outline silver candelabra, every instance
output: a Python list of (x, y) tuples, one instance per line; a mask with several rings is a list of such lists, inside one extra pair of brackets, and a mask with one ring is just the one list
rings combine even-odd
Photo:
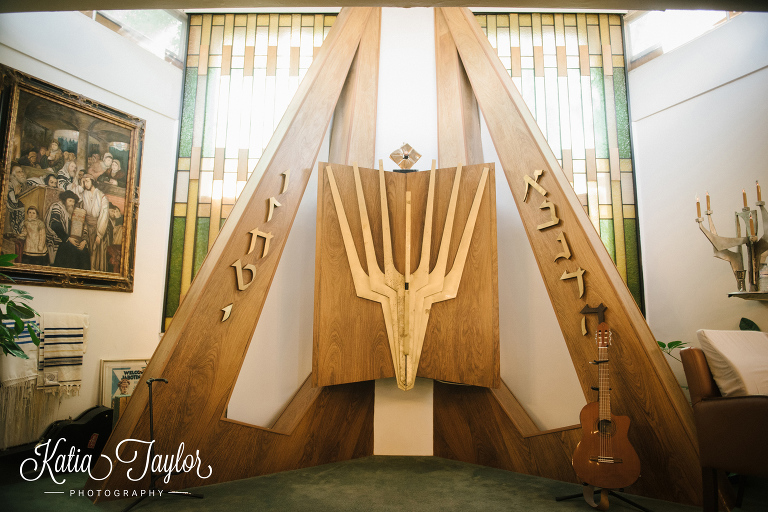
[[(762, 230), (762, 235), (758, 237), (758, 211), (750, 209), (747, 205), (746, 194), (743, 190), (744, 206), (741, 211), (735, 212), (736, 237), (725, 237), (718, 235), (713, 221), (709, 198), (707, 193), (707, 208), (705, 212), (708, 221), (709, 229), (704, 227), (700, 209), (700, 204), (697, 197), (697, 221), (701, 230), (713, 245), (715, 257), (725, 260), (730, 263), (736, 279), (739, 292), (760, 292), (760, 266), (766, 264), (765, 260), (768, 255), (768, 212), (765, 207), (765, 201), (761, 200), (759, 184), (757, 184), (758, 200), (756, 204), (760, 211), (760, 218), (759, 226)], [(742, 246), (746, 246), (748, 266), (746, 270)], [(746, 288), (746, 275), (749, 275), (749, 289)], [(746, 235), (742, 237), (742, 222)]]

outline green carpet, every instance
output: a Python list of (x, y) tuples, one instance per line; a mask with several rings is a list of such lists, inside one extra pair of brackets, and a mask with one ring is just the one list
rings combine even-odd
[[(396, 457), (374, 456), (350, 461), (202, 487), (195, 490), (206, 495), (202, 500), (172, 496), (148, 498), (133, 510), (170, 512), (181, 511), (360, 511), (369, 512), (402, 511), (523, 511), (527, 512), (592, 510), (581, 498), (557, 503), (553, 497), (581, 492), (581, 486), (433, 457)], [(82, 474), (63, 475), (67, 482), (59, 486), (46, 477), (34, 482), (25, 482), (0, 485), (0, 507), (5, 511), (22, 512), (119, 511), (129, 504), (131, 500), (111, 501), (94, 507), (86, 497), (70, 496), (70, 490), (82, 488), (86, 480)], [(690, 512), (698, 508), (632, 496), (637, 502), (654, 512)], [(745, 500), (744, 511), (768, 510), (765, 493)], [(616, 498), (611, 498), (610, 510), (621, 511), (636, 510)], [(45, 491), (65, 491), (65, 494), (44, 494)]]

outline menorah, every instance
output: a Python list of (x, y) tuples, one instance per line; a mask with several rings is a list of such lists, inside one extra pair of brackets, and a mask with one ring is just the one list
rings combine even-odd
[(421, 256), (415, 270), (410, 269), (411, 253), (411, 191), (405, 193), (404, 274), (395, 268), (384, 171), (381, 165), (378, 172), (384, 269), (380, 268), (375, 255), (373, 235), (358, 165), (353, 166), (355, 191), (362, 230), (367, 273), (363, 268), (358, 254), (332, 166), (327, 164), (326, 172), (357, 297), (381, 303), (398, 387), (404, 390), (413, 389), (432, 305), (456, 298), (467, 260), (478, 214), (489, 175), (489, 167), (483, 168), (463, 230), (452, 267), (448, 270), (449, 247), (454, 233), (454, 225), (463, 167), (457, 165), (435, 265), (430, 272), (430, 262), (433, 239), (433, 218), (436, 201), (436, 172), (434, 159), (429, 175), (429, 181), (423, 225)]
[[(752, 210), (748, 205), (746, 191), (742, 190), (744, 206), (741, 211), (735, 212), (736, 237), (725, 237), (718, 235), (713, 221), (709, 194), (706, 195), (706, 212), (709, 229), (704, 228), (700, 203), (697, 196), (697, 221), (701, 230), (713, 245), (715, 257), (725, 260), (730, 263), (736, 279), (739, 292), (748, 292), (768, 291), (763, 289), (768, 285), (766, 276), (761, 281), (760, 269), (768, 256), (768, 213), (762, 200), (760, 185), (757, 184), (757, 199), (756, 206), (760, 209), (762, 233), (760, 237), (755, 234), (759, 231), (757, 225), (758, 219), (757, 210)], [(743, 246), (747, 248), (748, 269), (745, 269)], [(746, 289), (746, 275), (749, 275), (749, 290)], [(742, 237), (742, 222), (746, 235)]]

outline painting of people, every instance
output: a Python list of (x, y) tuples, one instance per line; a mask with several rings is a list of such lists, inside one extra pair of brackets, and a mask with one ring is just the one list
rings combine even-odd
[(139, 172), (144, 121), (103, 106), (4, 66), (0, 66), (0, 92), (10, 105), (3, 135), (2, 160), (3, 168), (1, 216), (2, 254), (17, 254), (10, 275), (16, 280), (55, 285), (93, 287), (131, 291), (133, 279), (133, 260)]

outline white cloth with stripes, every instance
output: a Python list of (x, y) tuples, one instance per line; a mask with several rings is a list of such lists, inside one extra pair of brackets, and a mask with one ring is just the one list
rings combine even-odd
[(38, 387), (44, 388), (56, 391), (64, 387), (67, 393), (73, 392), (78, 393), (81, 385), (83, 356), (87, 347), (89, 320), (89, 316), (85, 314), (61, 313), (43, 313), (41, 325), (42, 336), (38, 354)]
[[(38, 375), (37, 367), (38, 363), (38, 348), (33, 342), (27, 326), (15, 341), (30, 359), (25, 359), (10, 355), (3, 355), (0, 351), (0, 383), (4, 386), (11, 386), (23, 383), (30, 380), (36, 379)], [(14, 320), (3, 320), (3, 324), (9, 331), (14, 328)], [(37, 320), (25, 321), (25, 324), (31, 323), (38, 324)]]

